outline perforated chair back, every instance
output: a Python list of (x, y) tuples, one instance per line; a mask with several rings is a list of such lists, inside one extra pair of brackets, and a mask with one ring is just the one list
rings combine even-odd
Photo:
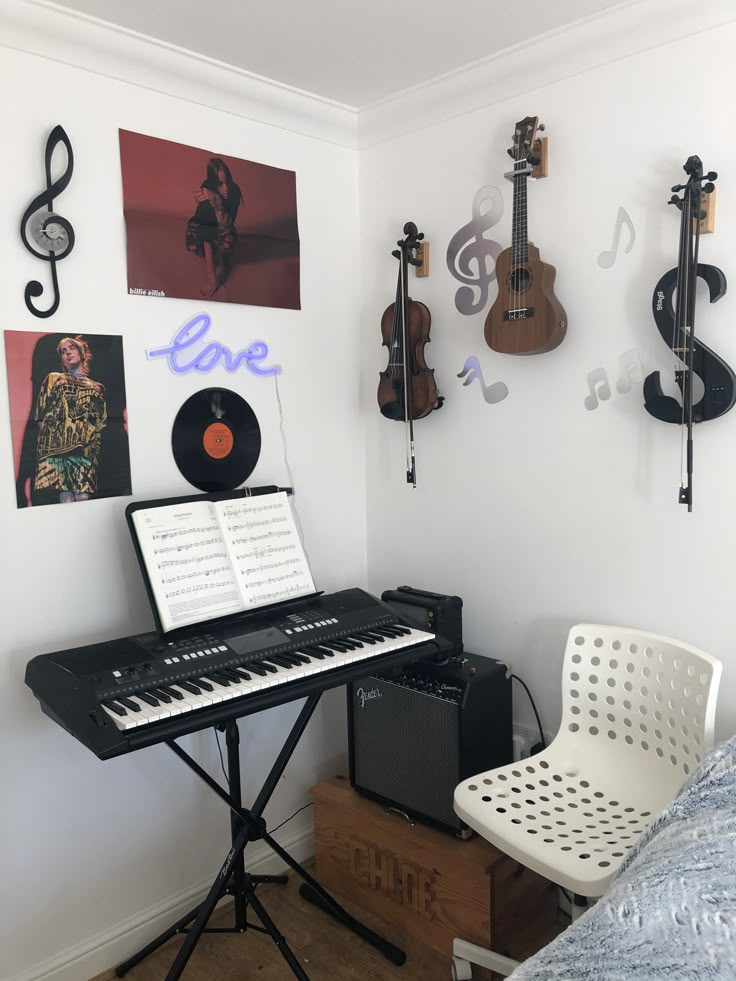
[(456, 787), (455, 810), (471, 828), (526, 866), (581, 895), (592, 897), (602, 895), (614, 872), (639, 835), (668, 803), (713, 743), (715, 709), (722, 664), (698, 649), (666, 637), (627, 628), (581, 623), (569, 631), (563, 669), (563, 711), (560, 731), (549, 748), (529, 759), (477, 775)]

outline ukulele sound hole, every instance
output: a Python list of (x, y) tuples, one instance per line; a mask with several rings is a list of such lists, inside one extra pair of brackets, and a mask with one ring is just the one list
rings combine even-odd
[(528, 270), (523, 267), (517, 267), (511, 272), (510, 279), (510, 288), (513, 293), (521, 293), (526, 291), (529, 287), (531, 283), (531, 276)]

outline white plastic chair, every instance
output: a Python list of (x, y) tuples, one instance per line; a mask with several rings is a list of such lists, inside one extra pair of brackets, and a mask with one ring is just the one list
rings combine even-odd
[[(582, 897), (601, 897), (629, 849), (654, 818), (665, 808), (713, 743), (714, 720), (722, 663), (698, 649), (666, 637), (627, 628), (579, 623), (569, 631), (563, 667), (563, 710), (560, 730), (548, 748), (531, 758), (482, 773), (464, 781), (455, 789), (454, 810), (474, 831), (525, 866)], [(471, 962), (508, 976), (518, 964), (510, 959), (459, 939), (454, 942), (453, 979), (472, 978)]]

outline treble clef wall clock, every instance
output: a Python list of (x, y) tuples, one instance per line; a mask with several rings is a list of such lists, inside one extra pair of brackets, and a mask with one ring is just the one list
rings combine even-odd
[[(56, 125), (49, 135), (45, 150), (45, 166), (46, 188), (32, 200), (23, 215), (20, 227), (20, 233), (24, 245), (35, 257), (50, 263), (54, 296), (51, 306), (42, 310), (34, 305), (33, 299), (41, 297), (44, 291), (43, 285), (38, 280), (32, 280), (26, 284), (24, 296), (27, 308), (35, 317), (44, 318), (52, 316), (58, 308), (60, 299), (56, 262), (67, 257), (72, 250), (75, 242), (74, 230), (68, 219), (53, 211), (53, 202), (67, 187), (72, 177), (74, 161), (72, 148), (69, 138), (61, 125)], [(59, 144), (63, 144), (66, 151), (66, 168), (57, 180), (53, 181), (51, 171), (54, 152)]]

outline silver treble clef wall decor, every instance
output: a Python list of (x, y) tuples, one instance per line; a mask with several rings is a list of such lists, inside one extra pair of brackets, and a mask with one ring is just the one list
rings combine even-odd
[[(46, 189), (33, 199), (24, 213), (21, 221), (20, 232), (23, 244), (36, 257), (50, 263), (54, 296), (51, 306), (46, 309), (38, 309), (32, 300), (42, 296), (45, 287), (38, 281), (32, 280), (26, 284), (24, 295), (27, 308), (35, 317), (44, 318), (52, 316), (58, 308), (60, 300), (56, 262), (66, 257), (72, 251), (75, 241), (74, 231), (70, 221), (53, 211), (53, 200), (65, 190), (71, 180), (74, 162), (72, 146), (62, 125), (56, 125), (49, 135), (45, 150), (45, 165)], [(60, 143), (64, 145), (67, 159), (64, 172), (56, 181), (52, 180), (51, 168), (54, 152)]]

